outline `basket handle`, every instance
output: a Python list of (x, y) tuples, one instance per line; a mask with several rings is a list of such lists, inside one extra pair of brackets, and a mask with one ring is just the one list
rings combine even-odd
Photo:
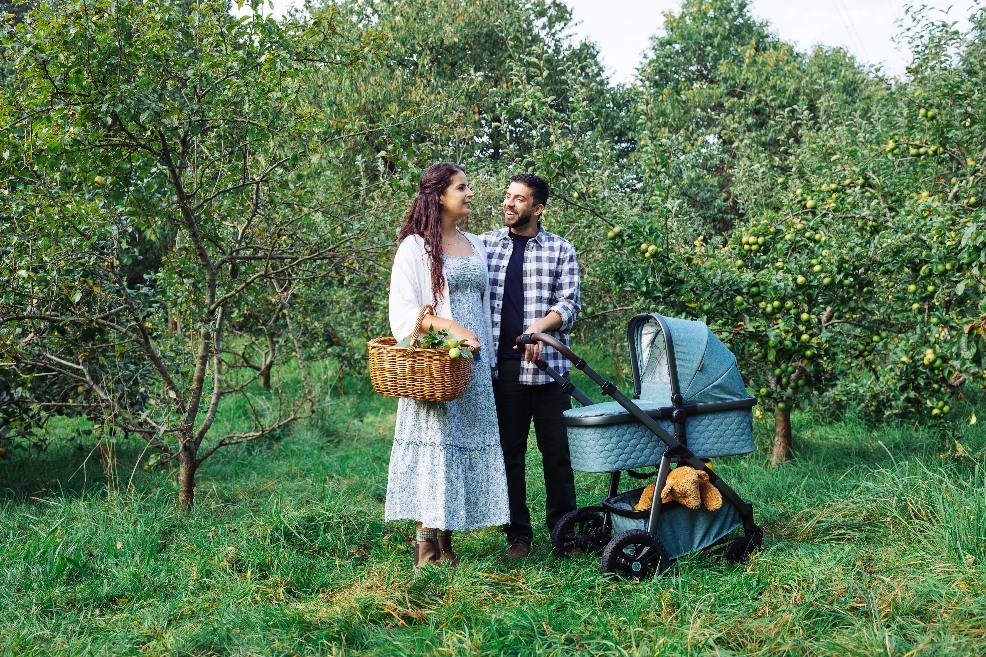
[(425, 305), (419, 310), (410, 339), (411, 347), (416, 349), (417, 345), (417, 341), (421, 331), (421, 326), (423, 319), (426, 314), (434, 314), (435, 311), (433, 305)]

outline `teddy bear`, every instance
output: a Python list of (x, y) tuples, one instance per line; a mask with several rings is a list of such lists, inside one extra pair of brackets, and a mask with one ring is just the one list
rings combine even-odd
[[(695, 469), (688, 466), (678, 466), (670, 471), (661, 494), (661, 503), (675, 501), (690, 509), (695, 510), (702, 506), (709, 511), (717, 511), (722, 505), (722, 495), (711, 483), (707, 472)], [(650, 509), (653, 503), (655, 484), (652, 483), (645, 488), (633, 509), (639, 511)]]

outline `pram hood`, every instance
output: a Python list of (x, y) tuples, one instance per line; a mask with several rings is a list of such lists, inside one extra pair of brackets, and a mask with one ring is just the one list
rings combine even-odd
[(635, 397), (664, 404), (670, 404), (674, 392), (680, 392), (685, 404), (731, 401), (749, 398), (734, 355), (702, 322), (665, 317), (657, 314), (636, 316), (627, 327), (633, 372)]
[[(717, 458), (747, 453), (753, 451), (751, 407), (756, 403), (747, 393), (733, 354), (700, 322), (668, 318), (654, 313), (635, 316), (628, 325), (628, 338), (634, 382), (634, 400), (603, 389), (615, 401), (588, 405), (564, 411), (563, 417), (567, 429), (571, 463), (575, 470), (587, 472), (612, 472), (657, 464), (668, 449), (684, 443), (691, 453), (701, 458)], [(649, 423), (632, 411), (631, 406), (651, 418)], [(598, 383), (602, 380), (597, 375), (592, 379)]]

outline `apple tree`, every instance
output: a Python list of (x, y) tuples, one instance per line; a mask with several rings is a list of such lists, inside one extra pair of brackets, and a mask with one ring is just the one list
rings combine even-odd
[[(360, 252), (360, 222), (311, 203), (317, 177), (307, 169), (313, 157), (375, 128), (352, 132), (332, 122), (331, 107), (311, 108), (303, 94), (332, 71), (351, 76), (378, 43), (352, 35), (336, 14), (323, 11), (305, 22), (233, 17), (228, 1), (185, 4), (62, 1), (41, 4), (18, 25), (6, 27), (1, 39), (12, 66), (0, 97), (2, 172), (0, 185), (8, 215), (0, 229), (5, 247), (0, 265), (6, 285), (0, 294), (0, 362), (18, 379), (64, 390), (69, 402), (103, 427), (116, 427), (143, 437), (163, 461), (177, 461), (180, 504), (192, 506), (198, 467), (220, 448), (271, 435), (314, 410), (313, 388), (257, 390), (250, 354), (256, 351), (277, 359), (293, 353), (304, 373), (304, 359), (298, 348), (294, 301), (300, 289)], [(246, 411), (237, 423), (217, 423), (220, 408), (234, 401)], [(269, 350), (269, 331), (243, 328), (272, 318), (279, 349)]]

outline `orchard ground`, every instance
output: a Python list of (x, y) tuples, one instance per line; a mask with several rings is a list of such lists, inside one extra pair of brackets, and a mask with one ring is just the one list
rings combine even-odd
[[(769, 468), (771, 425), (755, 422), (756, 451), (748, 456), (718, 461), (715, 467), (749, 501), (766, 533), (765, 547), (743, 566), (730, 566), (715, 552), (681, 558), (662, 578), (632, 583), (601, 576), (595, 556), (553, 559), (541, 524), (543, 493), (535, 447), (528, 464), (531, 506), (539, 526), (532, 558), (516, 565), (502, 562), (503, 536), (493, 528), (457, 537), (462, 566), (412, 572), (409, 522), (383, 524), (383, 503), (395, 403), (373, 395), (366, 380), (354, 376), (320, 392), (320, 413), (272, 441), (227, 449), (203, 468), (195, 508), (187, 515), (176, 508), (176, 477), (163, 469), (133, 468), (142, 451), (134, 444), (118, 448), (120, 491), (109, 493), (97, 459), (64, 440), (78, 429), (70, 423), (51, 425), (60, 434), (48, 452), (34, 457), (21, 453), (0, 463), (0, 570), (6, 594), (0, 600), (0, 653), (24, 655), (380, 655), (429, 654), (578, 655), (970, 655), (986, 653), (986, 470), (981, 462), (986, 435), (980, 424), (963, 427), (964, 454), (947, 453), (922, 427), (905, 425), (867, 426), (849, 416), (824, 425), (808, 413), (794, 413), (796, 461)], [(577, 474), (579, 502), (594, 503), (605, 494), (605, 476)], [(226, 409), (222, 422), (236, 424), (236, 409)], [(335, 382), (333, 368), (324, 368), (320, 381)]]

